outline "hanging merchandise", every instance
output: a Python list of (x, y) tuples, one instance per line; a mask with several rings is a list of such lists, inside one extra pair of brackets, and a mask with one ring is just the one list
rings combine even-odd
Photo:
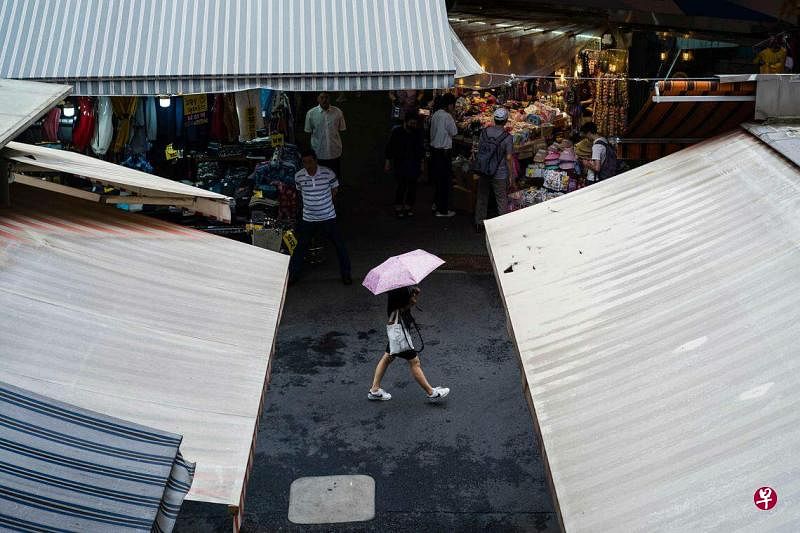
[(73, 132), (73, 144), (75, 149), (82, 152), (86, 149), (94, 133), (95, 125), (95, 120), (94, 103), (90, 97), (82, 96), (78, 97), (77, 116), (77, 124)]
[(602, 136), (618, 136), (623, 135), (627, 123), (628, 93), (627, 81), (619, 74), (601, 74), (597, 81), (597, 91), (595, 99), (593, 118)]
[(239, 141), (246, 142), (251, 140), (257, 136), (257, 130), (264, 128), (263, 118), (260, 110), (261, 100), (258, 88), (253, 90), (242, 91), (235, 93), (236, 110), (237, 110), (239, 129)]
[(209, 113), (208, 96), (204, 94), (197, 95), (187, 95), (183, 97), (184, 113), (184, 122), (185, 138), (187, 147), (194, 147), (201, 148), (207, 145), (209, 129)]
[(111, 143), (113, 135), (113, 111), (110, 97), (106, 96), (102, 96), (98, 98), (96, 109), (95, 130), (91, 142), (91, 148), (94, 153), (99, 156), (105, 155)]
[(58, 142), (58, 135), (59, 123), (61, 116), (61, 107), (54, 107), (45, 117), (42, 127), (44, 140), (50, 142)]
[(273, 102), (276, 92), (270, 89), (260, 89), (261, 113), (262, 117), (268, 119), (271, 115), (273, 107)]
[(157, 111), (156, 100), (154, 96), (149, 96), (145, 98), (145, 119), (147, 135), (147, 140), (152, 143), (156, 141), (157, 137)]
[(145, 154), (150, 148), (150, 144), (147, 138), (147, 130), (145, 116), (146, 98), (142, 98), (139, 103), (133, 116), (130, 123), (131, 131), (131, 139), (128, 146), (130, 152), (134, 154)]
[(226, 132), (223, 140), (227, 143), (232, 143), (236, 142), (239, 136), (239, 121), (236, 110), (236, 99), (234, 93), (227, 93), (223, 95), (224, 104), (223, 109), (223, 120)]
[(130, 122), (136, 110), (138, 98), (134, 97), (111, 97), (113, 111), (117, 121), (116, 135), (113, 142), (112, 152), (117, 153), (122, 151), (128, 143), (131, 135)]
[(223, 118), (224, 114), (224, 100), (222, 94), (215, 94), (211, 113), (210, 130), (209, 135), (210, 139), (221, 142), (225, 136), (225, 126)]

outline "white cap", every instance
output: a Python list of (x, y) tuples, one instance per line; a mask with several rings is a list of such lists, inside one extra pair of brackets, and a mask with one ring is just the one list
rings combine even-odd
[(493, 115), (495, 120), (503, 122), (507, 121), (508, 117), (509, 114), (507, 109), (503, 107), (500, 107), (495, 110), (494, 115)]

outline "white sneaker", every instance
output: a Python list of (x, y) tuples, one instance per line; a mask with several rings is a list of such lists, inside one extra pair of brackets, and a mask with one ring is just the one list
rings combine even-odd
[(385, 391), (382, 388), (375, 392), (369, 391), (367, 398), (374, 401), (387, 401), (392, 398), (391, 394)]
[(444, 387), (434, 387), (432, 390), (432, 394), (428, 396), (428, 400), (432, 402), (438, 401), (446, 397), (449, 393), (451, 389)]
[(437, 212), (435, 214), (436, 217), (445, 217), (449, 218), (455, 216), (456, 212), (452, 210), (449, 211), (445, 213)]

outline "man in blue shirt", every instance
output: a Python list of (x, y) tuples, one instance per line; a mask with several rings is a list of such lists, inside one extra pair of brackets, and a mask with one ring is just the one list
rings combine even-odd
[(304, 169), (296, 173), (295, 178), (296, 187), (302, 199), (302, 218), (297, 227), (297, 244), (290, 261), (289, 270), (289, 285), (296, 282), (302, 269), (305, 256), (314, 237), (322, 235), (330, 239), (336, 248), (342, 282), (346, 285), (352, 284), (350, 259), (342, 236), (337, 223), (334, 202), (339, 184), (336, 174), (331, 169), (319, 165), (314, 150), (306, 149), (301, 153)]

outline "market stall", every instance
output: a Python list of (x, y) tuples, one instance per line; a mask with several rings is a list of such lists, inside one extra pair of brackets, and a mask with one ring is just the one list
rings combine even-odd
[[(800, 228), (796, 222), (800, 191), (800, 168), (780, 153), (798, 154), (795, 126), (774, 124), (758, 137), (742, 130), (724, 134), (568, 196), (486, 222), (488, 245), (523, 374), (523, 387), (536, 428), (561, 530), (575, 531), (669, 531), (794, 530), (800, 521), (800, 508), (791, 500), (800, 488), (795, 459), (800, 443), (800, 412), (794, 406), (800, 399), (800, 371), (796, 340), (800, 331)], [(767, 513), (763, 502), (764, 486), (773, 488), (778, 504)]]
[(187, 499), (229, 507), (237, 530), (241, 521), (245, 490), (253, 458), (252, 454), (284, 298), (288, 257), (191, 229), (59, 193), (14, 183), (11, 190), (12, 207), (0, 211), (0, 331), (2, 359), (0, 381), (86, 409), (183, 436), (182, 453), (198, 466)]

